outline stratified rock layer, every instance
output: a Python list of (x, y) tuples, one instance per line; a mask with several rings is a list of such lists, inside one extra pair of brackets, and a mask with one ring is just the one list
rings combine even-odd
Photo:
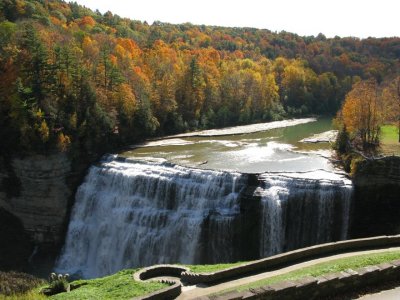
[(46, 156), (32, 156), (20, 159), (13, 159), (10, 167), (0, 169), (0, 178), (1, 182), (0, 191), (0, 207), (11, 214), (17, 217), (21, 222), (24, 229), (33, 245), (38, 247), (40, 250), (54, 248), (63, 242), (63, 238), (68, 208), (68, 202), (72, 193), (72, 189), (67, 186), (67, 178), (71, 170), (71, 166), (70, 162), (66, 156), (61, 154)]

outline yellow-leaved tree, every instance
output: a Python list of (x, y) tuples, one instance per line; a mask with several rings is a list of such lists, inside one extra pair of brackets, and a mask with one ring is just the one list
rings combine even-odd
[(351, 135), (356, 141), (360, 141), (363, 149), (371, 148), (379, 144), (379, 135), (380, 127), (384, 121), (384, 107), (382, 99), (380, 96), (378, 87), (376, 81), (372, 79), (364, 81), (361, 81), (353, 85), (352, 90), (347, 94), (340, 114), (343, 124)]

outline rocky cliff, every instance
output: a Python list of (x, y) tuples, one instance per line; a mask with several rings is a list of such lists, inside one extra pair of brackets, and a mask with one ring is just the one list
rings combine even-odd
[[(0, 208), (10, 218), (18, 219), (23, 229), (23, 231), (30, 243), (32, 249), (45, 252), (57, 250), (63, 241), (68, 212), (69, 202), (73, 193), (73, 188), (67, 184), (67, 179), (71, 171), (71, 163), (65, 154), (55, 154), (54, 155), (44, 156), (39, 155), (31, 156), (20, 159), (13, 159), (6, 167), (4, 164), (0, 166)], [(0, 234), (5, 235), (10, 235), (10, 233), (0, 229)], [(28, 247), (25, 243), (24, 248)]]
[(353, 181), (354, 185), (354, 197), (351, 218), (351, 229), (350, 236), (354, 238), (361, 237), (388, 234), (396, 234), (400, 233), (400, 157), (386, 157), (382, 159), (365, 161), (361, 162), (357, 167)]

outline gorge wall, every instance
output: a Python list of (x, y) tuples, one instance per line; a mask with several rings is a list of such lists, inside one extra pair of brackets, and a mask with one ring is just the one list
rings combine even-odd
[(353, 202), (352, 201), (350, 236), (355, 238), (373, 236), (387, 234), (396, 234), (400, 233), (400, 157), (393, 156), (381, 159), (365, 161), (358, 164), (353, 180), (355, 194)]
[[(73, 196), (73, 185), (69, 184), (69, 177), (76, 175), (71, 173), (71, 164), (66, 155), (58, 154), (47, 156), (36, 155), (18, 159), (13, 159), (8, 166), (0, 165), (0, 209), (5, 219), (9, 220), (6, 224), (18, 224), (10, 227), (1, 227), (0, 232), (2, 243), (6, 244), (11, 253), (18, 253), (22, 247), (24, 255), (20, 255), (20, 258), (30, 256), (33, 251), (46, 253), (58, 251), (63, 242), (67, 220), (68, 206)], [(18, 242), (18, 238), (9, 238), (13, 236), (25, 237), (22, 244)]]

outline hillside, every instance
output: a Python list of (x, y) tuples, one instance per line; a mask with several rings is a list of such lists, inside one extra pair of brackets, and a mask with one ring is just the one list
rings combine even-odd
[(156, 22), (151, 25), (137, 21), (122, 18), (109, 12), (102, 14), (79, 5), (58, 0), (1, 0), (0, 5), (0, 123), (1, 155), (69, 151), (74, 155), (100, 153), (150, 136), (280, 119), (287, 117), (311, 114), (334, 114), (338, 110), (345, 95), (359, 78), (375, 77), (378, 81), (397, 70), (400, 53), (400, 38), (365, 39), (336, 37), (330, 40), (321, 34), (316, 37), (303, 37), (285, 32), (280, 33), (250, 28), (227, 28), (187, 24), (175, 25)]

